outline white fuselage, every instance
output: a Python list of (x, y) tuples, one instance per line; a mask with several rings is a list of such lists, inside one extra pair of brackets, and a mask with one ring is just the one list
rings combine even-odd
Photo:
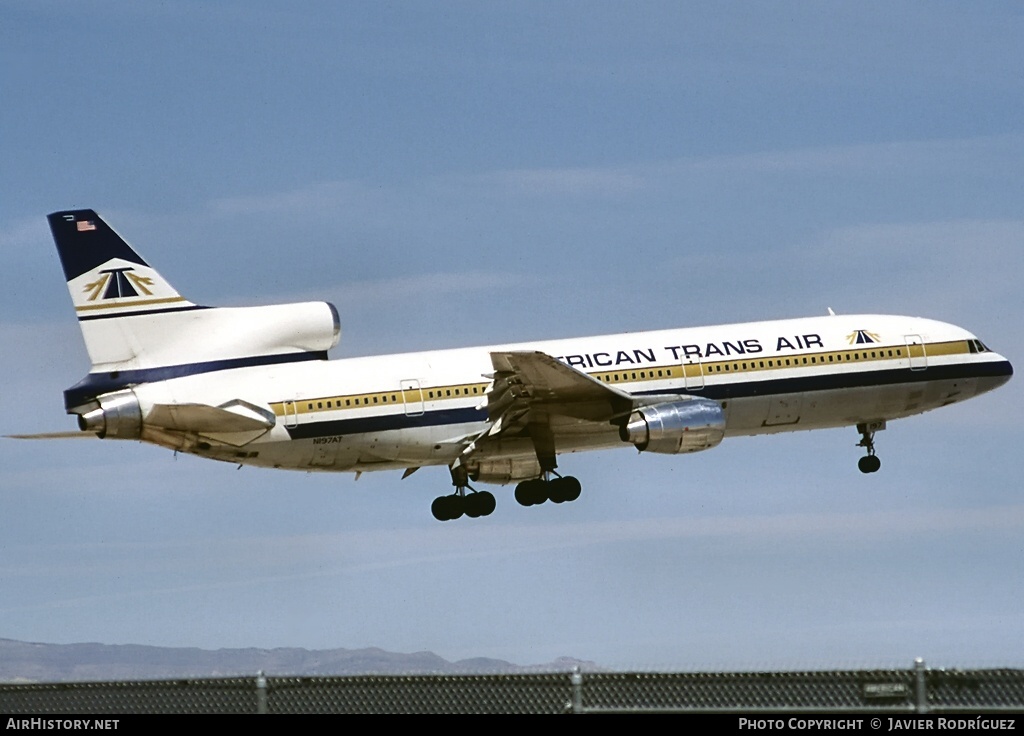
[[(307, 470), (358, 471), (453, 464), (473, 438), (488, 430), (488, 392), (494, 371), (490, 354), (510, 350), (540, 351), (595, 379), (638, 398), (651, 395), (707, 398), (721, 403), (726, 419), (726, 437), (884, 422), (964, 400), (1003, 384), (1013, 372), (1007, 359), (986, 349), (973, 334), (953, 325), (927, 319), (880, 315), (834, 316), (633, 333), (562, 340), (220, 370), (134, 386), (144, 413), (152, 405), (195, 402), (215, 406), (238, 398), (271, 409), (277, 420), (267, 433), (240, 446), (198, 436), (144, 428), (143, 440), (217, 459), (253, 465)], [(535, 475), (536, 461), (530, 438), (511, 436), (492, 443), (474, 462), (487, 464), (487, 478), (497, 483)], [(550, 424), (557, 453), (623, 446), (617, 426), (552, 414)]]

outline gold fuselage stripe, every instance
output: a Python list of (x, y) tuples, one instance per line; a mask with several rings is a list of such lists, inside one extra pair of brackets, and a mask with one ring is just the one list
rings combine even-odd
[[(717, 377), (725, 375), (758, 373), (775, 371), (877, 362), (970, 353), (968, 341), (960, 340), (939, 343), (866, 347), (846, 350), (803, 353), (794, 355), (707, 361), (594, 372), (587, 375), (604, 383), (630, 383), (688, 378)], [(356, 394), (297, 399), (292, 402), (274, 402), (270, 405), (277, 416), (285, 416), (285, 403), (292, 404), (287, 411), (288, 415), (394, 406), (419, 405), (424, 402), (485, 397), (489, 381)]]

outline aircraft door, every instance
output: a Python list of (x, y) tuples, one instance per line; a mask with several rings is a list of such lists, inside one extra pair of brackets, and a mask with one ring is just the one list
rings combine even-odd
[(702, 363), (699, 357), (695, 358), (689, 357), (682, 365), (684, 380), (684, 388), (689, 391), (694, 391), (704, 389), (704, 377)]
[(298, 425), (298, 415), (296, 403), (294, 400), (287, 400), (283, 402), (283, 423), (286, 428), (292, 428)]
[(909, 359), (909, 366), (911, 371), (923, 370), (927, 368), (927, 360), (926, 347), (920, 335), (906, 335), (905, 340), (908, 351)]
[(422, 388), (418, 379), (403, 379), (400, 383), (402, 392), (404, 411), (407, 416), (419, 416), (424, 414), (424, 400)]

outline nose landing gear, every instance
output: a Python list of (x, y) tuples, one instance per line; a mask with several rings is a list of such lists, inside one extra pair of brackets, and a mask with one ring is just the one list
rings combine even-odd
[(857, 430), (861, 435), (861, 439), (857, 446), (865, 448), (867, 454), (858, 460), (858, 467), (861, 472), (866, 474), (876, 472), (880, 469), (881, 463), (880, 459), (875, 455), (874, 438), (875, 432), (885, 429), (885, 422), (876, 422), (874, 423), (863, 423), (857, 425)]

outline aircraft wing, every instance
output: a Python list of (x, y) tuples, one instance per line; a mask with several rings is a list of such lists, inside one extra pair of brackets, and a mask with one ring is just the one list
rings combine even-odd
[(489, 418), (493, 423), (491, 434), (506, 429), (511, 425), (547, 420), (549, 416), (564, 416), (586, 421), (605, 422), (630, 414), (634, 399), (627, 393), (606, 384), (539, 351), (491, 352), (492, 365), (495, 370), (493, 388), (489, 394), (487, 407)]
[(213, 406), (194, 403), (153, 405), (147, 415), (147, 424), (172, 430), (201, 433), (226, 433), (259, 431), (264, 432), (275, 425), (275, 417), (269, 411), (240, 400), (235, 400), (220, 406)]
[(276, 416), (266, 407), (262, 407), (240, 399), (234, 399), (218, 406), (196, 403), (168, 404), (155, 404), (147, 412), (146, 421), (149, 431), (158, 433), (163, 430), (198, 434), (205, 438), (233, 446), (240, 447), (267, 433), (276, 424)]

